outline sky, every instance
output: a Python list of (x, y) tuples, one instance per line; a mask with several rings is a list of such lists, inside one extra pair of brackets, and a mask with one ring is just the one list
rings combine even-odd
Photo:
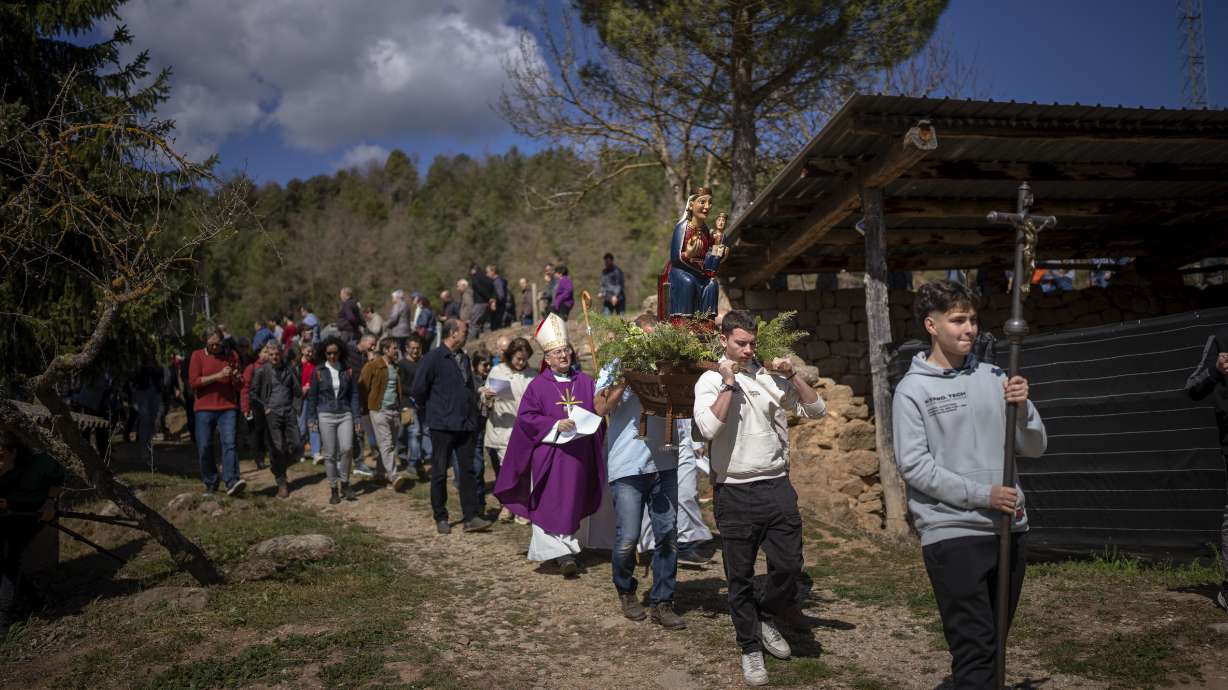
[[(119, 11), (135, 38), (130, 51), (149, 50), (153, 66), (173, 68), (171, 98), (159, 110), (160, 117), (176, 120), (176, 147), (197, 159), (218, 153), (222, 173), (243, 172), (261, 182), (283, 182), (384, 160), (391, 149), (400, 148), (426, 166), (436, 155), (503, 153), (513, 146), (532, 152), (544, 144), (515, 135), (492, 107), (504, 87), (506, 64), (519, 59), (521, 40), (535, 41), (536, 0), (130, 0)], [(1182, 105), (1182, 65), (1174, 0), (952, 0), (937, 29), (964, 64), (976, 64), (977, 94), (999, 100), (1162, 107)], [(1212, 107), (1228, 107), (1228, 0), (1207, 0), (1204, 21), (1207, 49), (1208, 101)]]

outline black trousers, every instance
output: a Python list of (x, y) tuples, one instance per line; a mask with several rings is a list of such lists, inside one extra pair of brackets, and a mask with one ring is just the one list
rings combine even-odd
[(273, 475), (279, 482), (285, 479), (287, 468), (298, 460), (302, 447), (298, 431), (297, 418), (292, 408), (285, 410), (267, 410), (262, 414), (266, 433), (262, 438), (267, 437), (270, 457), (270, 468)]
[(248, 429), (253, 438), (254, 452), (258, 463), (263, 464), (268, 448), (268, 436), (266, 416), (263, 407), (254, 404), (251, 408), (252, 419), (248, 424)]
[[(952, 657), (951, 670), (954, 690), (980, 690), (994, 687), (996, 647), (996, 602), (998, 539), (995, 535), (961, 537), (941, 541), (923, 547), (923, 557), (939, 609), (945, 635)], [(1026, 533), (1017, 533), (1012, 536), (1008, 618), (1008, 629), (1017, 608), (1026, 569)]]
[(10, 625), (17, 620), (28, 596), (29, 585), (21, 574), (22, 557), (24, 552), (34, 537), (44, 525), (33, 517), (11, 515), (0, 519), (0, 636), (7, 630)]
[(459, 494), (463, 515), (463, 520), (467, 522), (476, 515), (478, 508), (476, 484), (474, 474), (471, 469), (475, 455), (476, 435), (474, 431), (460, 431), (436, 429), (432, 428), (430, 432), (432, 448), (431, 487), (431, 499), (433, 515), (436, 522), (448, 520), (447, 499), (447, 473), (454, 450), (461, 461), (459, 475)]
[[(714, 496), (716, 522), (723, 542), (729, 604), (737, 641), (744, 654), (763, 650), (757, 632), (761, 612), (771, 615), (784, 613), (796, 606), (797, 583), (803, 564), (802, 539), (802, 523), (797, 504), (797, 495), (787, 477), (741, 484), (717, 484)], [(765, 554), (768, 568), (766, 583), (760, 596), (756, 597), (753, 582), (755, 563), (760, 547)]]

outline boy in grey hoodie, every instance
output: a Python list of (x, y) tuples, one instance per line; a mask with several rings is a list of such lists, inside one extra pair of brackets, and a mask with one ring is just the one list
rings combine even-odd
[(1024, 498), (1016, 480), (1010, 488), (1002, 485), (1006, 403), (1020, 403), (1016, 446), (1019, 457), (1040, 457), (1047, 443), (1043, 422), (1028, 397), (1027, 381), (1019, 375), (1008, 380), (1005, 370), (977, 360), (971, 351), (979, 330), (972, 292), (961, 284), (943, 280), (924, 284), (917, 292), (914, 309), (931, 338), (931, 350), (917, 354), (893, 398), (893, 425), (896, 462), (908, 488), (909, 509), (920, 534), (926, 568), (933, 587), (951, 654), (953, 686), (958, 690), (987, 688), (993, 686), (996, 648), (994, 601), (997, 573), (997, 517), (1001, 512), (1014, 516), (1011, 549), (1009, 622), (1017, 605), (1025, 572), (1027, 519)]

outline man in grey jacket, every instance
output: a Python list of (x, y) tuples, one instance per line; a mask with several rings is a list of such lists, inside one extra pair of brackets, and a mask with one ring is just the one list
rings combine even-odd
[(414, 322), (412, 309), (406, 298), (404, 290), (398, 289), (391, 293), (393, 303), (388, 317), (383, 324), (385, 335), (395, 340), (401, 353), (405, 352), (406, 345), (409, 339), (414, 333)]
[[(943, 280), (924, 284), (917, 292), (914, 305), (918, 322), (923, 323), (931, 339), (931, 350), (917, 354), (895, 393), (893, 404), (894, 447), (897, 465), (908, 486), (909, 509), (920, 534), (924, 561), (935, 595), (951, 655), (953, 686), (958, 690), (971, 690), (994, 686), (996, 643), (995, 617), (992, 603), (998, 576), (1010, 578), (1009, 621), (1013, 616), (1021, 591), (1026, 564), (1027, 512), (1017, 478), (1011, 486), (1002, 486), (1006, 404), (1020, 404), (1015, 447), (1020, 457), (1040, 457), (1048, 443), (1043, 422), (1028, 397), (1028, 382), (1021, 376), (1008, 379), (1005, 370), (977, 360), (972, 348), (979, 332), (973, 293), (960, 283)], [(997, 519), (1001, 512), (1013, 516), (1010, 572), (998, 573)]]
[(267, 361), (253, 375), (250, 397), (253, 405), (259, 404), (264, 410), (267, 438), (270, 455), (270, 467), (277, 484), (277, 497), (288, 498), (287, 468), (297, 460), (297, 454), (302, 452), (302, 445), (298, 432), (296, 405), (301, 403), (302, 389), (300, 381), (293, 368), (288, 366), (277, 343), (271, 342), (265, 346)]

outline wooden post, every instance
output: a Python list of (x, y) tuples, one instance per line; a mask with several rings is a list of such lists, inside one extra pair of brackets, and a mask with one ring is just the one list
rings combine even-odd
[(882, 188), (861, 189), (862, 206), (864, 213), (865, 247), (865, 301), (868, 337), (868, 356), (871, 378), (879, 468), (887, 533), (898, 538), (907, 535), (905, 486), (895, 463), (892, 427), (892, 402), (888, 388), (888, 347), (892, 341), (887, 284), (886, 244)]

